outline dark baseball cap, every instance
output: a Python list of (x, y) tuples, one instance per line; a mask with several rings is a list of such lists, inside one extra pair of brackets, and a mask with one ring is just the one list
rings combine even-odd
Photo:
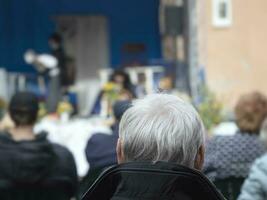
[(9, 109), (15, 111), (21, 111), (25, 112), (30, 111), (38, 111), (39, 107), (38, 103), (38, 99), (36, 95), (34, 93), (28, 92), (17, 92), (12, 98), (9, 105)]

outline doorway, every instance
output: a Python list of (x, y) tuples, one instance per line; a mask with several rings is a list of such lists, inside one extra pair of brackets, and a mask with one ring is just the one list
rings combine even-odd
[(64, 47), (67, 55), (73, 58), (75, 62), (77, 73), (75, 88), (75, 90), (78, 95), (78, 99), (81, 112), (81, 114), (85, 114), (89, 112), (100, 89), (100, 85), (98, 75), (99, 70), (104, 68), (108, 68), (110, 61), (109, 50), (108, 27), (108, 19), (104, 16), (87, 16), (65, 15), (56, 17), (57, 30), (63, 36), (64, 42)]

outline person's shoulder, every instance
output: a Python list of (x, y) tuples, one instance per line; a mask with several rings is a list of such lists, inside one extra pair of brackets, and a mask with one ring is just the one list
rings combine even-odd
[(93, 142), (101, 140), (106, 140), (106, 139), (111, 137), (112, 136), (107, 134), (101, 133), (97, 133), (93, 135), (89, 140), (89, 142)]
[(59, 144), (55, 143), (53, 143), (51, 142), (52, 147), (55, 153), (60, 156), (65, 156), (72, 155), (72, 154), (69, 150), (69, 149)]
[(71, 173), (75, 171), (76, 174), (76, 163), (73, 155), (69, 149), (59, 144), (54, 143), (50, 143), (52, 144), (52, 147), (56, 156), (56, 168), (59, 169), (59, 168), (63, 170), (63, 171), (67, 171), (71, 172)]
[(53, 150), (57, 158), (58, 162), (61, 161), (60, 163), (74, 163), (74, 157), (70, 150), (67, 148), (59, 144), (55, 143), (51, 143)]
[(265, 154), (259, 158), (255, 161), (254, 165), (264, 169), (266, 169), (266, 173), (267, 171), (267, 153)]
[(232, 136), (225, 136), (219, 135), (215, 135), (213, 136), (208, 139), (207, 138), (207, 143), (210, 144), (214, 144), (225, 143), (223, 144), (228, 143), (225, 141), (231, 141), (233, 139)]
[(117, 140), (114, 135), (110, 135), (102, 133), (95, 133), (88, 141), (86, 146), (86, 150), (88, 153), (88, 151), (92, 153), (97, 153), (99, 150), (103, 148), (103, 145), (106, 148), (111, 145), (115, 145), (112, 143), (114, 143), (113, 141)]

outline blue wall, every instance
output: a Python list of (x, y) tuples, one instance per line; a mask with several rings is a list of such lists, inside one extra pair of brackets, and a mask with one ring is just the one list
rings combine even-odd
[(161, 57), (160, 39), (158, 24), (158, 10), (159, 0), (0, 0), (0, 66), (5, 66), (8, 70), (15, 71), (31, 71), (30, 67), (25, 65), (23, 58), (23, 54), (26, 49), (33, 48), (39, 52), (48, 51), (47, 38), (55, 29), (55, 25), (51, 16), (65, 14), (105, 15), (108, 18), (109, 24), (110, 53), (111, 57), (111, 66), (115, 67), (120, 65), (122, 61), (121, 49), (124, 43), (145, 43), (147, 51), (146, 56), (148, 60), (153, 59), (157, 59)]

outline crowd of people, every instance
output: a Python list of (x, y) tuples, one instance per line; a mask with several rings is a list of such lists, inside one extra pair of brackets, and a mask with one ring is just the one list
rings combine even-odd
[[(115, 120), (110, 126), (113, 134), (109, 135), (99, 132), (95, 133), (87, 142), (85, 152), (90, 168), (86, 177), (78, 177), (75, 160), (71, 152), (65, 147), (54, 143), (49, 140), (46, 132), (35, 133), (34, 129), (38, 116), (39, 104), (37, 96), (30, 92), (19, 92), (14, 95), (9, 103), (8, 112), (15, 126), (1, 131), (0, 138), (0, 158), (1, 162), (0, 179), (0, 199), (50, 199), (69, 200), (73, 198), (80, 199), (84, 193), (83, 199), (110, 199), (114, 200), (135, 199), (183, 199), (219, 199), (260, 200), (266, 199), (267, 193), (267, 157), (266, 153), (267, 143), (267, 99), (263, 94), (255, 92), (241, 96), (234, 110), (238, 131), (234, 135), (220, 136), (211, 136), (207, 133), (202, 121), (195, 107), (188, 102), (175, 95), (162, 92), (157, 94), (146, 95), (144, 98), (136, 99), (135, 88), (130, 82), (129, 78), (124, 72), (116, 72), (109, 80), (119, 85), (122, 92), (111, 103), (111, 113)], [(106, 93), (102, 90), (95, 106), (94, 115), (98, 112), (101, 100)], [(101, 171), (117, 164), (118, 165), (102, 174)]]

